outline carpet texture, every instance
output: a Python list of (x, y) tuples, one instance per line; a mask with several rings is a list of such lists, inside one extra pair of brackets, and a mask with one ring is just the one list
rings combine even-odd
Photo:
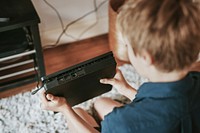
[[(54, 113), (50, 111), (42, 110), (40, 107), (40, 101), (39, 94), (33, 95), (30, 94), (30, 92), (25, 92), (27, 93), (23, 93), (7, 98), (1, 99), (0, 102), (0, 133), (64, 133), (68, 132), (67, 124), (65, 119), (63, 115), (59, 113), (55, 114)], [(130, 84), (132, 86), (136, 88), (144, 82), (148, 81), (147, 80), (139, 76), (131, 65), (123, 65), (120, 69), (122, 72), (125, 78)], [(110, 97), (114, 99), (116, 99), (125, 103), (127, 102), (127, 99), (119, 94), (117, 92), (115, 88), (113, 88), (112, 91), (102, 95), (103, 96)], [(78, 105), (76, 106), (81, 107), (88, 111), (88, 112), (92, 114), (92, 108), (93, 104), (92, 104), (96, 98), (95, 98)]]

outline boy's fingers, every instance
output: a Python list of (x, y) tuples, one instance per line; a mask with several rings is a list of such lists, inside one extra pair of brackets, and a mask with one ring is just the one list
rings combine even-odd
[(48, 100), (56, 102), (59, 100), (59, 97), (54, 96), (51, 94), (47, 94), (47, 96), (46, 96)]
[(52, 101), (54, 98), (54, 96), (50, 94), (47, 94), (46, 97), (47, 99)]
[(122, 73), (120, 69), (117, 68), (116, 71), (115, 78), (121, 78), (122, 77)]
[(46, 97), (45, 90), (41, 90), (41, 91), (40, 95), (42, 104), (41, 103), (41, 108), (46, 110), (47, 108), (48, 110), (48, 105), (47, 107), (48, 101)]
[(100, 79), (100, 83), (107, 84), (109, 84), (107, 82), (109, 81), (106, 79)]
[(116, 71), (116, 72), (120, 72), (121, 71), (117, 66)]
[(122, 73), (120, 69), (118, 68), (116, 68), (116, 73), (114, 77), (115, 78), (109, 79), (102, 79), (101, 78), (100, 83), (113, 85), (116, 84), (116, 80), (123, 75), (122, 74)]
[(101, 78), (100, 83), (107, 84), (114, 85), (116, 81), (115, 79), (102, 79)]
[(42, 101), (47, 101), (46, 97), (45, 90), (41, 90), (40, 96)]

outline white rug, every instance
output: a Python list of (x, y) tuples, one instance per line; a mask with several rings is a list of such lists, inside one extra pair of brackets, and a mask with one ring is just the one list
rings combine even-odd
[[(40, 107), (40, 103), (39, 94), (34, 95), (32, 96), (29, 91), (25, 93), (20, 94), (7, 98), (1, 99), (0, 102), (0, 133), (66, 133), (67, 131), (67, 124), (65, 119), (62, 114), (59, 113), (55, 114), (53, 112), (49, 111), (42, 110)], [(125, 65), (119, 68), (121, 69), (121, 70), (126, 79), (131, 85), (137, 89), (139, 85), (146, 81), (146, 79), (142, 78), (135, 72), (134, 68), (129, 65)], [(125, 98), (117, 93), (115, 88), (113, 88), (113, 90), (103, 95), (104, 96), (112, 97), (113, 99), (117, 99), (122, 101), (126, 100)], [(91, 112), (91, 108), (92, 104), (95, 99), (95, 98), (76, 106), (82, 107), (90, 112)]]

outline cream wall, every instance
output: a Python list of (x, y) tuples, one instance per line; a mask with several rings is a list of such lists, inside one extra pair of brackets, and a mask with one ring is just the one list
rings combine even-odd
[[(76, 38), (76, 39), (74, 39), (65, 35), (61, 38), (60, 44), (76, 41), (77, 39), (78, 38), (83, 39), (99, 35), (104, 34), (108, 32), (108, 0), (98, 11), (98, 23), (91, 29), (80, 37), (80, 35), (85, 29), (96, 22), (96, 14), (94, 13), (86, 17), (82, 20), (74, 24), (67, 30), (67, 34), (69, 34)], [(42, 44), (43, 46), (55, 44), (56, 41), (58, 37), (62, 31), (61, 25), (57, 16), (54, 10), (51, 9), (44, 1), (45, 0), (32, 0), (33, 3), (40, 17), (41, 21), (40, 26), (39, 24)], [(60, 14), (63, 20), (65, 26), (72, 21), (80, 17), (90, 11), (94, 9), (94, 7), (93, 0), (47, 0), (47, 3), (48, 2), (56, 8)], [(96, 0), (98, 5), (105, 0)]]

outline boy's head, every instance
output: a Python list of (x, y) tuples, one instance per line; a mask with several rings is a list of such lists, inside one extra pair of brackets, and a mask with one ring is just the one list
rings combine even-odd
[(119, 31), (123, 37), (130, 46), (131, 50), (133, 50), (135, 56), (139, 56), (143, 54), (149, 54), (151, 58), (151, 63), (160, 71), (165, 72), (180, 71), (185, 69), (197, 60), (200, 50), (200, 10), (196, 3), (189, 0), (129, 0), (122, 8), (118, 16), (117, 23), (117, 27)]

